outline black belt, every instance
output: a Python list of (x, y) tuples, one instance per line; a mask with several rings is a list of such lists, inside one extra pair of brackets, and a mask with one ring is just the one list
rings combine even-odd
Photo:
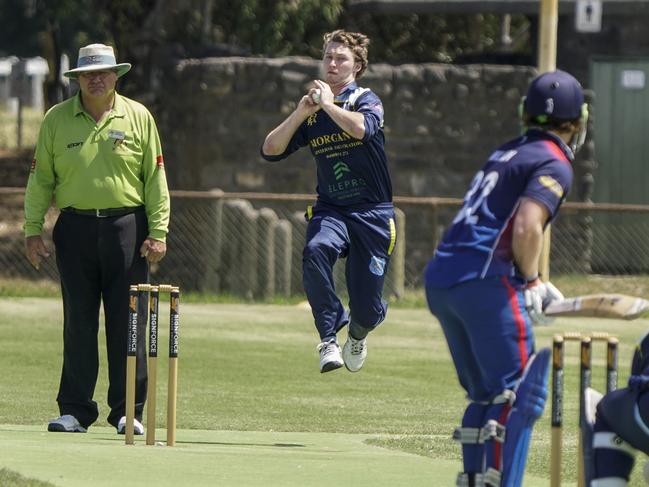
[(133, 207), (108, 208), (104, 209), (79, 209), (72, 207), (61, 208), (62, 212), (88, 216), (92, 216), (100, 218), (105, 217), (114, 217), (126, 215), (135, 212), (144, 208), (143, 206), (137, 206)]

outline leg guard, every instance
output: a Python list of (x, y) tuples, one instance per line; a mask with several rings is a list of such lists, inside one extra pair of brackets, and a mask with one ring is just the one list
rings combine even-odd
[(582, 447), (584, 471), (584, 479), (587, 486), (591, 486), (591, 482), (594, 477), (594, 461), (593, 441), (596, 412), (597, 405), (603, 397), (601, 393), (590, 387), (586, 389), (584, 397), (584, 423), (581, 425)]
[[(597, 407), (598, 418), (602, 418), (619, 437), (635, 448), (649, 455), (649, 426), (643, 417), (649, 416), (649, 395), (644, 388), (649, 385), (649, 381), (641, 387), (629, 387), (613, 391), (605, 396)], [(630, 385), (634, 378), (633, 375), (630, 379)]]
[(459, 473), (457, 479), (456, 486), (461, 487), (496, 487), (500, 485), (500, 473), (490, 468), (489, 471), (485, 473)]
[(488, 405), (483, 403), (471, 402), (465, 411), (462, 421), (462, 426), (454, 431), (453, 439), (461, 443), (462, 449), (464, 472), (473, 474), (483, 472), (484, 442), (484, 436), (482, 428), (484, 422), (484, 418)]
[(626, 486), (633, 468), (635, 457), (635, 450), (627, 443), (614, 433), (610, 431), (596, 431), (593, 436), (592, 451), (592, 463), (590, 484), (586, 484), (592, 487), (609, 487)]
[(542, 414), (547, 396), (547, 386), (548, 368), (550, 357), (550, 350), (546, 348), (531, 356), (526, 368), (514, 391), (513, 400), (503, 406), (488, 413), (486, 417), (496, 419), (498, 432), (491, 444), (485, 445), (488, 472), (492, 469), (499, 473), (501, 477), (500, 483), (492, 485), (507, 487), (521, 487), (533, 425)]
[(599, 402), (593, 432), (590, 471), (591, 485), (597, 487), (609, 487), (626, 486), (635, 461), (635, 448), (642, 445), (644, 441), (642, 429), (637, 421), (641, 421), (640, 417), (635, 417), (634, 412), (637, 408), (637, 391), (627, 388), (609, 393)]
[(520, 487), (522, 483), (530, 440), (534, 423), (541, 417), (548, 394), (547, 384), (549, 363), (551, 354), (549, 348), (544, 348), (531, 357), (516, 389), (516, 400), (507, 420), (507, 438), (505, 442), (503, 456), (502, 487)]
[(474, 402), (470, 404), (465, 413), (462, 427), (457, 429), (454, 434), (454, 439), (462, 443), (464, 464), (464, 471), (458, 475), (457, 486), (500, 486), (501, 480), (501, 474), (499, 470), (490, 466), (490, 457), (487, 453), (490, 444), (495, 443), (499, 445), (504, 442), (504, 427), (493, 417), (502, 414), (503, 410), (508, 409), (513, 401), (515, 396), (513, 392), (507, 390), (488, 403)]

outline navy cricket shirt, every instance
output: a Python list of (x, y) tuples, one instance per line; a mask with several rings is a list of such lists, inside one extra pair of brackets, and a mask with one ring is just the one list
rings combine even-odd
[(317, 192), (319, 201), (332, 205), (350, 207), (375, 203), (387, 203), (392, 201), (392, 187), (388, 169), (384, 145), (383, 116), (383, 106), (378, 96), (369, 89), (359, 87), (353, 82), (341, 93), (335, 97), (335, 103), (346, 110), (362, 113), (364, 117), (365, 133), (362, 140), (356, 139), (342, 130), (329, 116), (324, 110), (319, 110), (305, 120), (294, 134), (284, 152), (275, 156), (262, 155), (267, 161), (280, 161), (300, 148), (308, 145), (317, 163)]

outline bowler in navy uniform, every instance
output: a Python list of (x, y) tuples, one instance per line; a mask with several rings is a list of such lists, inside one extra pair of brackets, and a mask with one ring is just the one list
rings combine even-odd
[[(313, 85), (300, 99), (296, 108), (283, 122), (268, 134), (263, 144), (261, 154), (267, 161), (280, 161), (302, 147), (309, 146), (317, 165), (317, 202), (307, 210), (308, 225), (303, 258), (303, 283), (319, 335), (320, 371), (327, 372), (345, 366), (351, 373), (360, 370), (367, 354), (366, 336), (386, 318), (387, 304), (382, 298), (383, 285), (396, 238), (391, 183), (384, 146), (383, 105), (378, 96), (369, 89), (358, 86), (356, 82), (368, 66), (367, 49), (370, 40), (363, 34), (338, 30), (324, 35), (322, 70), (323, 80), (314, 80)], [(335, 292), (332, 270), (337, 260), (346, 257), (346, 280), (349, 297), (349, 313)], [(347, 339), (342, 351), (337, 342), (337, 332), (349, 323)]]

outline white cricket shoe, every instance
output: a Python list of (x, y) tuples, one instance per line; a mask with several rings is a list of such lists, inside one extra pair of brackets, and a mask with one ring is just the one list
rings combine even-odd
[(348, 338), (343, 347), (342, 355), (343, 354), (345, 368), (346, 367), (350, 372), (358, 372), (362, 367), (367, 355), (367, 350), (366, 339), (357, 340), (350, 334), (348, 334)]
[[(144, 427), (141, 422), (134, 418), (134, 435), (144, 435)], [(126, 417), (122, 416), (118, 422), (117, 433), (120, 434), (125, 434), (126, 422)]]
[(48, 431), (53, 432), (78, 432), (83, 433), (87, 432), (86, 428), (82, 427), (77, 419), (73, 415), (66, 414), (54, 419), (50, 420), (48, 424)]
[(333, 340), (326, 342), (321, 342), (317, 347), (317, 349), (320, 354), (320, 372), (323, 373), (337, 369), (343, 366), (343, 362), (339, 345)]

